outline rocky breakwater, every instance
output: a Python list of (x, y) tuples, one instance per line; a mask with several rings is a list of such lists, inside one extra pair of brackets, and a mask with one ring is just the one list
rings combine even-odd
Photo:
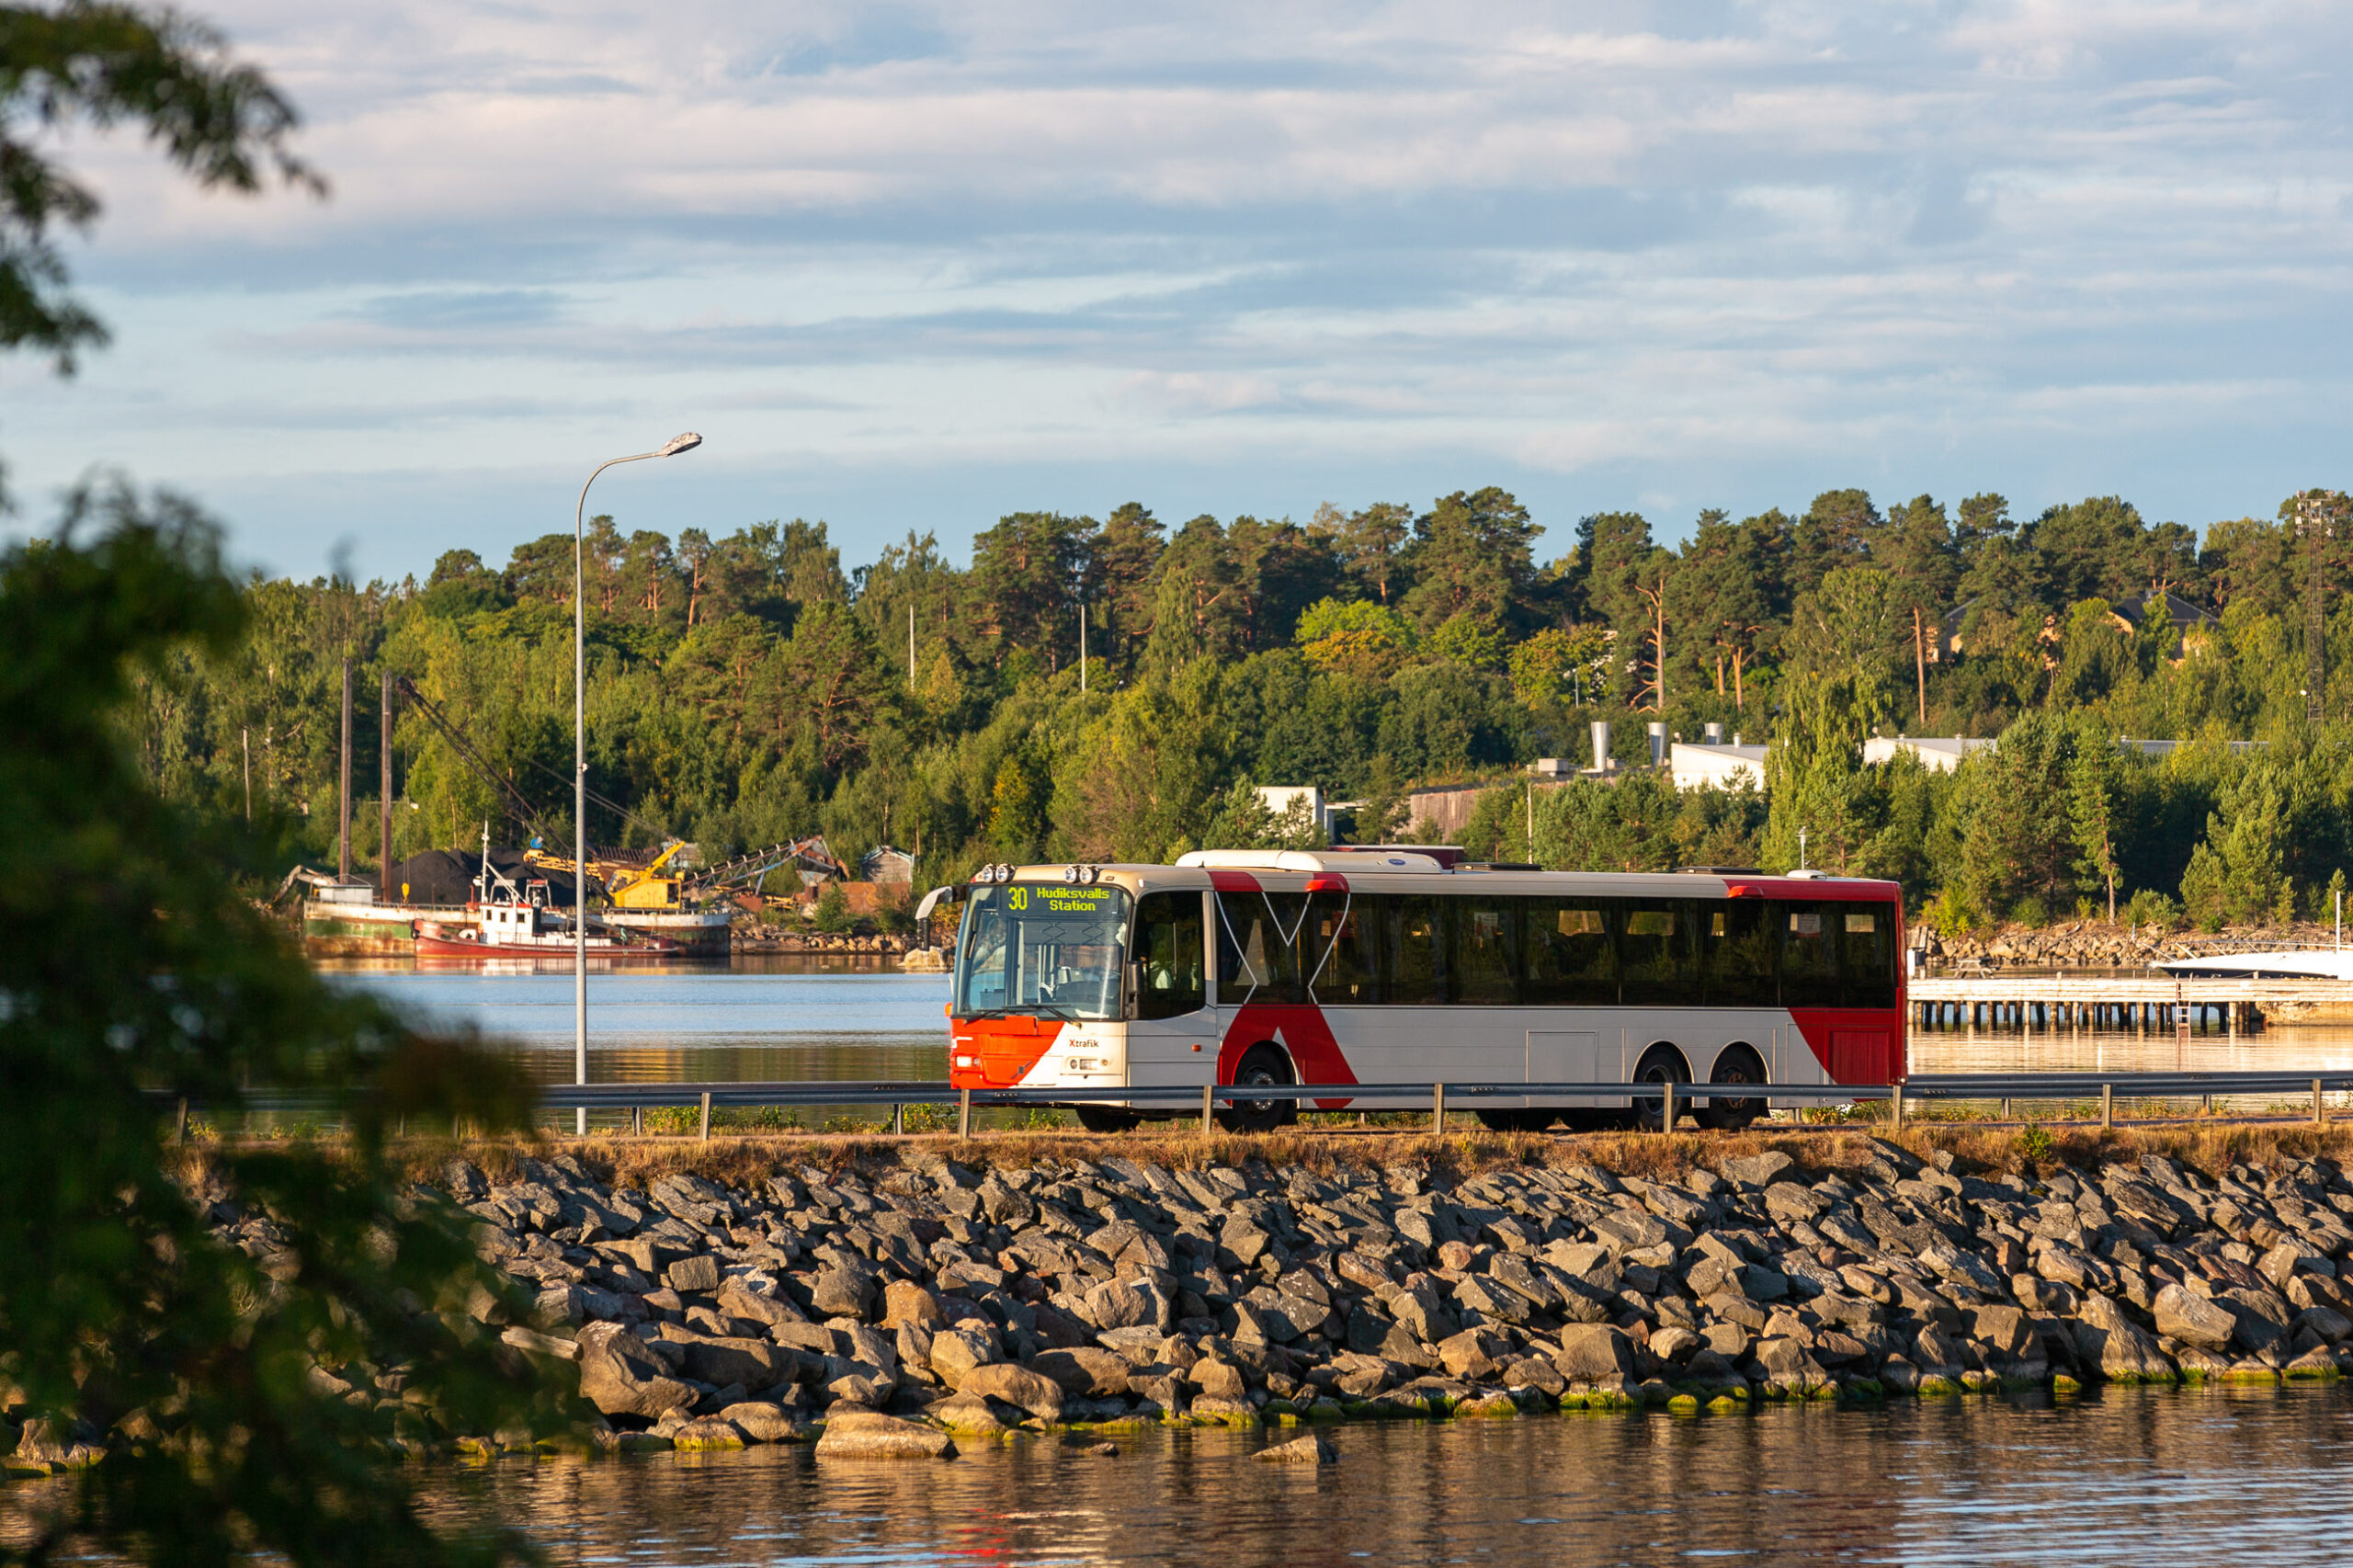
[(493, 1183), (460, 1162), (446, 1184), (479, 1218), (482, 1250), (537, 1290), (537, 1323), (503, 1325), (510, 1344), (577, 1362), (581, 1395), (608, 1421), (614, 1446), (721, 1447), (824, 1436), (819, 1453), (946, 1456), (955, 1441), (1043, 1425), (1508, 1415), (1543, 1406), (1739, 1405), (1754, 1399), (1881, 1396), (2080, 1381), (2333, 1377), (2353, 1361), (2353, 1301), (2336, 1267), (2353, 1249), (2353, 1187), (2326, 1161), (2289, 1158), (2204, 1175), (2160, 1155), (2027, 1177), (1966, 1169), (1879, 1141), (1847, 1140), (1844, 1165), (1807, 1170), (1769, 1151), (1648, 1180), (1574, 1159), (1450, 1176), (1420, 1165), (1336, 1170), (1164, 1166), (1118, 1156), (990, 1169), (923, 1150), (865, 1170), (798, 1169), (732, 1187), (687, 1174), (617, 1188), (572, 1158), (517, 1161), (515, 1178)]

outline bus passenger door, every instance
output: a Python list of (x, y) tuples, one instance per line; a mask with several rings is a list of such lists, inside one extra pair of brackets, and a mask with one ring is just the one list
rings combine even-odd
[[(1553, 1083), (1594, 1083), (1601, 1080), (1598, 1054), (1598, 1035), (1596, 1031), (1529, 1030), (1526, 1034), (1526, 1082), (1532, 1084)], [(1529, 1106), (1589, 1105), (1597, 1103), (1592, 1096), (1529, 1096), (1525, 1103)]]
[(1130, 976), (1131, 1005), (1127, 1024), (1127, 1082), (1132, 1086), (1206, 1084), (1215, 1076), (1222, 1034), (1222, 1015), (1211, 1002), (1204, 893), (1195, 891), (1148, 892), (1139, 901)]

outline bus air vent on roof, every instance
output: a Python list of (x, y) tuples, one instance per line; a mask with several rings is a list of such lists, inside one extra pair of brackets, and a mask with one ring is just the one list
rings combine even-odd
[(1192, 851), (1178, 857), (1175, 863), (1179, 868), (1306, 872), (1333, 871), (1344, 873), (1391, 872), (1436, 872), (1441, 869), (1438, 861), (1427, 855), (1403, 849), (1365, 850), (1353, 846), (1337, 846), (1330, 850), (1214, 849)]
[(1691, 865), (1677, 868), (1679, 874), (1726, 876), (1761, 876), (1766, 874), (1761, 868), (1736, 866)]

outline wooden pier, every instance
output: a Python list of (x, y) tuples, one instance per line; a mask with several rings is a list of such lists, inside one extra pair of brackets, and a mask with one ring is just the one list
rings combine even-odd
[(2219, 1023), (2232, 1039), (2260, 1025), (2265, 1014), (2287, 1007), (2353, 1014), (2353, 983), (2310, 979), (2240, 979), (2200, 976), (2018, 973), (1913, 978), (1906, 983), (1907, 999), (1920, 1027), (1961, 1025), (1972, 1030), (2041, 1032), (2086, 1028), (2129, 1030), (2139, 1036), (2172, 1029), (2181, 1038), (2207, 1022)]

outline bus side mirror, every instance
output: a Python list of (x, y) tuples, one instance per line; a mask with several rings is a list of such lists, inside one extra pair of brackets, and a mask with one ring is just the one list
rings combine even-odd
[(1122, 1009), (1123, 1019), (1133, 1020), (1140, 1017), (1140, 1004), (1144, 983), (1145, 964), (1140, 960), (1129, 963)]

